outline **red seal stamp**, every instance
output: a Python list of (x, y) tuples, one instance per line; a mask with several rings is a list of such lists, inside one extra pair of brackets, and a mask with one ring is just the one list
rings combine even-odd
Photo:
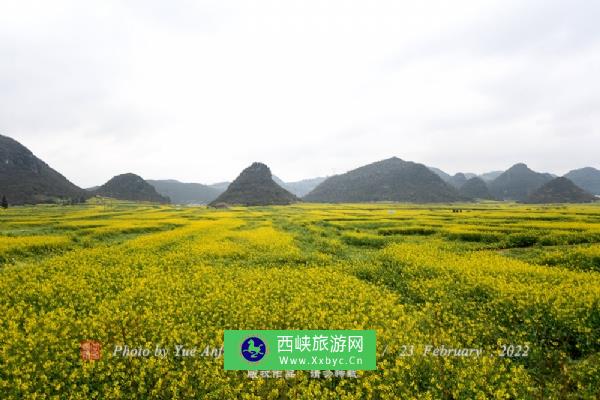
[(92, 340), (86, 340), (81, 342), (80, 343), (80, 353), (82, 360), (86, 361), (90, 361), (99, 360), (101, 357), (101, 346), (100, 342)]

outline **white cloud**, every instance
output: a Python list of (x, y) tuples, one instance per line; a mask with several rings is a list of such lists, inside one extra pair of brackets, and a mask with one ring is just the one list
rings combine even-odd
[(279, 177), (289, 180), (341, 172), (392, 155), (441, 167), (449, 172), (494, 170), (522, 160), (538, 169), (558, 173), (586, 165), (598, 166), (597, 150), (600, 146), (599, 117), (595, 111), (600, 101), (600, 84), (596, 76), (600, 62), (600, 29), (594, 21), (600, 6), (584, 1), (429, 1), (421, 2), (295, 1), (209, 2), (149, 1), (56, 2), (30, 1), (0, 2), (0, 132), (21, 141), (47, 162), (82, 187), (99, 184), (118, 173), (133, 171), (147, 178), (173, 178), (187, 181), (208, 182), (231, 179), (253, 160), (265, 161)]

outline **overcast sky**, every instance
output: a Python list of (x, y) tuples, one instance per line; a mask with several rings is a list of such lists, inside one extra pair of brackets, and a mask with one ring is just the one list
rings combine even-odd
[(267, 163), (275, 174), (287, 181), (339, 173), (392, 155), (450, 171), (482, 172), (504, 168), (523, 160), (533, 169), (561, 174), (584, 165), (600, 168), (600, 2), (587, 0), (415, 1), (279, 1), (118, 1), (0, 0), (0, 133), (15, 138), (72, 181), (84, 187), (100, 184), (119, 173), (134, 172), (148, 179), (172, 179), (206, 183), (232, 179), (253, 160)]

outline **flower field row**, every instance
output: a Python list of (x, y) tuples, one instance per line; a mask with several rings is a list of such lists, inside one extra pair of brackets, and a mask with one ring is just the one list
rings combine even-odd
[[(465, 207), (461, 213), (452, 213), (452, 207), (386, 204), (316, 205), (219, 210), (114, 203), (109, 205), (94, 205), (12, 208), (0, 217), (0, 399), (82, 398), (322, 399), (490, 399), (542, 398), (595, 399), (600, 393), (600, 274), (595, 266), (599, 253), (600, 208), (592, 205), (563, 208), (489, 204)], [(224, 329), (374, 329), (377, 333), (377, 371), (358, 371), (356, 379), (333, 377), (317, 379), (299, 371), (292, 379), (249, 378), (242, 371), (225, 371), (220, 353)], [(132, 357), (114, 353), (115, 348), (152, 349), (178, 346), (212, 349), (209, 354), (195, 357)], [(80, 359), (79, 343), (88, 338), (102, 343), (102, 358), (94, 363)], [(480, 357), (432, 356), (448, 349), (478, 349)]]

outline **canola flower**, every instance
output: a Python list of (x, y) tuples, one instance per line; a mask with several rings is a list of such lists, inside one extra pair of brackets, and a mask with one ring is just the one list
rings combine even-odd
[[(391, 204), (314, 205), (223, 210), (117, 203), (68, 207), (16, 207), (0, 217), (0, 254), (12, 254), (0, 262), (0, 398), (99, 398), (330, 399), (597, 398), (600, 390), (600, 273), (590, 267), (597, 258), (600, 208), (594, 205), (563, 208), (489, 204), (464, 206), (463, 213), (453, 214), (450, 206)], [(222, 358), (122, 357), (113, 355), (114, 346), (153, 348), (157, 345), (171, 348), (176, 345), (221, 347), (224, 329), (376, 329), (378, 341), (378, 371), (358, 372), (358, 379), (313, 379), (306, 373), (297, 373), (294, 379), (249, 379), (243, 372), (223, 371)], [(437, 357), (423, 354), (423, 348), (482, 348), (482, 357)], [(93, 338), (103, 344), (103, 358), (92, 363), (80, 360), (79, 342)], [(509, 357), (500, 355), (506, 345), (528, 346), (528, 357)], [(41, 244), (46, 250), (37, 252), (34, 247)]]

